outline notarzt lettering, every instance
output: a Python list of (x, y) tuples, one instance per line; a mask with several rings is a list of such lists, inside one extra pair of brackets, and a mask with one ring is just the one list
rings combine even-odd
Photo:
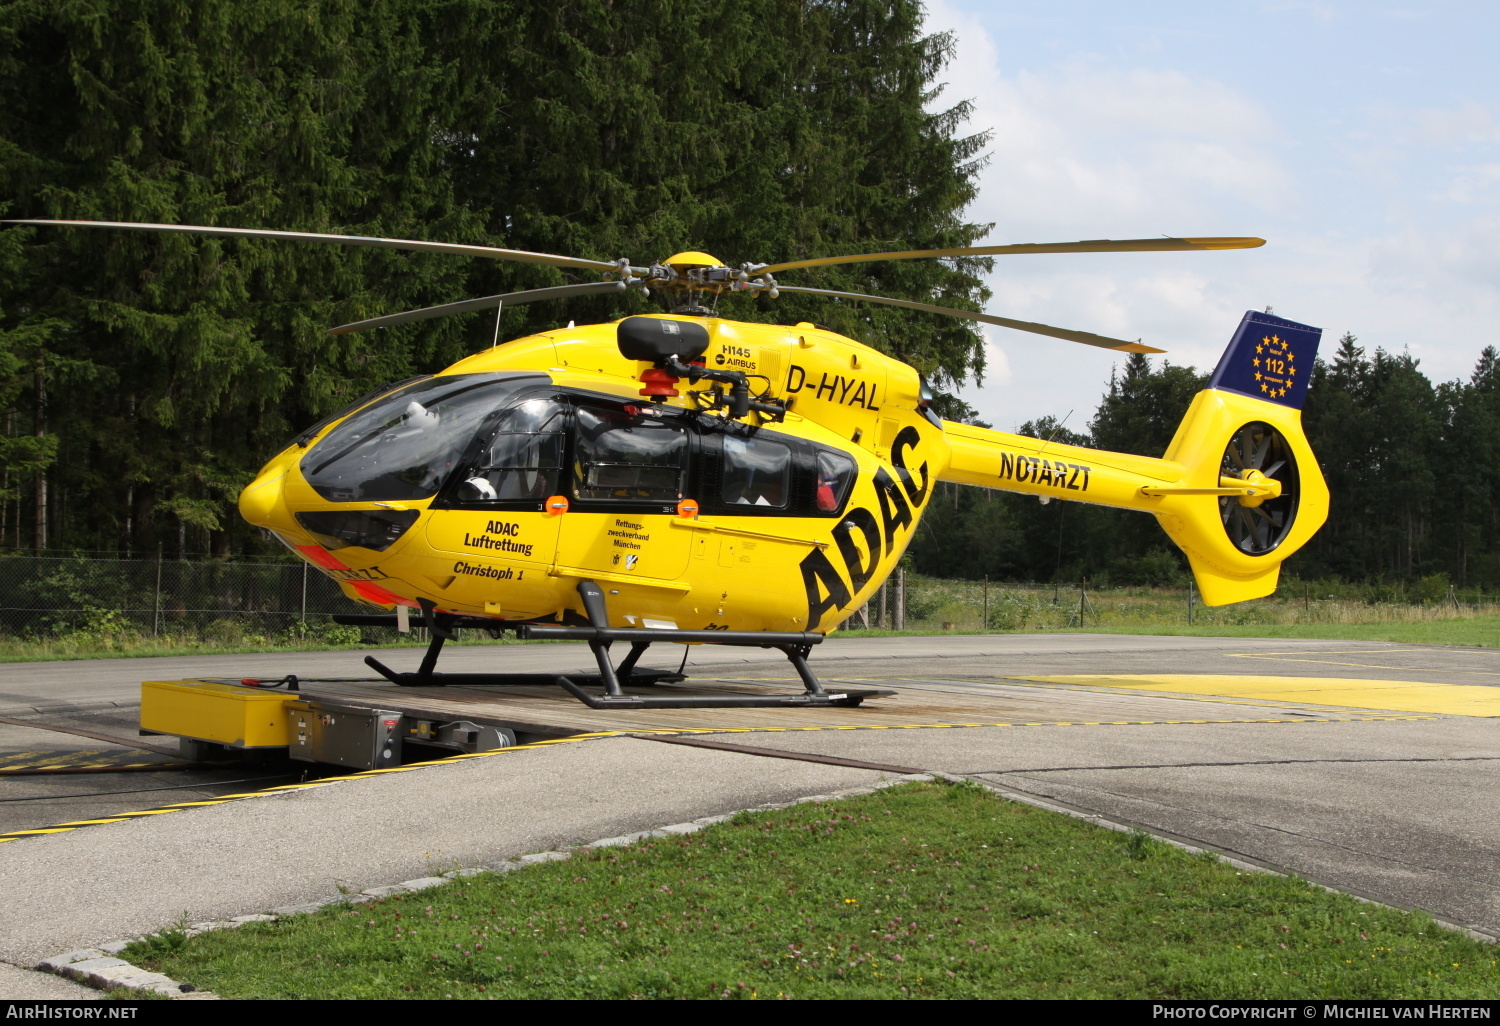
[(372, 581), (388, 579), (378, 566), (363, 570), (344, 568), (321, 568), (323, 573), (334, 580), (349, 581)]
[(1003, 480), (1013, 480), (1019, 483), (1029, 483), (1049, 486), (1061, 490), (1088, 491), (1091, 466), (1003, 452), (998, 477)]

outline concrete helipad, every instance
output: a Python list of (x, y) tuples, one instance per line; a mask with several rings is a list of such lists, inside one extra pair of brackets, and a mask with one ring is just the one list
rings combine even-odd
[[(899, 694), (872, 716), (851, 708), (815, 720), (789, 709), (783, 721), (707, 734), (713, 723), (653, 727), (694, 733), (602, 737), (176, 811), (0, 843), (0, 885), (8, 895), (0, 959), (21, 966), (59, 951), (190, 919), (224, 918), (326, 896), (341, 886), (366, 887), (776, 800), (858, 786), (908, 767), (969, 775), (1020, 796), (1144, 827), (1395, 904), (1422, 907), (1446, 919), (1500, 934), (1500, 818), (1492, 814), (1500, 777), (1500, 660), (1494, 650), (1308, 641), (1049, 635), (921, 638), (829, 642), (814, 658), (814, 667), (830, 681), (884, 682)], [(46, 721), (93, 707), (124, 721), (138, 680), (281, 673), (333, 676), (358, 670), (354, 653), (0, 665), (0, 715)], [(480, 669), (501, 657), (519, 670), (587, 667), (588, 654), (572, 645), (456, 649), (447, 670)], [(695, 648), (689, 666), (698, 675), (746, 681), (787, 675), (779, 656)], [(0, 777), (5, 796), (43, 799), (13, 804), (37, 823), (50, 806), (34, 777)], [(982, 711), (950, 721), (991, 725), (958, 727), (902, 721), (899, 711), (923, 706)], [(142, 812), (192, 795), (140, 795)], [(42, 751), (29, 728), (16, 728), (16, 747)], [(87, 775), (69, 778), (79, 791), (106, 789)], [(72, 747), (97, 753), (108, 746), (74, 737)], [(16, 986), (0, 975), (0, 998)], [(415, 651), (389, 660), (415, 662)]]

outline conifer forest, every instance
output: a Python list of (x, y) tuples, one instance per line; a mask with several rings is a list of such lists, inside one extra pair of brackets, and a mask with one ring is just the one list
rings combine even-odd
[[(732, 264), (855, 252), (978, 245), (990, 228), (965, 219), (984, 160), (1005, 160), (1006, 140), (971, 129), (966, 103), (939, 92), (954, 41), (925, 31), (917, 0), (768, 0), (757, 5), (615, 0), (193, 0), (9, 0), (0, 6), (0, 217), (189, 223), (437, 240), (640, 262), (701, 248)], [(6, 226), (0, 235), (0, 550), (232, 556), (272, 551), (235, 513), (235, 497), (263, 462), (300, 431), (381, 384), (435, 371), (492, 341), (495, 317), (481, 314), (332, 337), (327, 327), (413, 307), (584, 280), (563, 269), (402, 252), (263, 241)], [(1350, 326), (1330, 326), (1306, 403), (1307, 429), (1334, 498), (1328, 526), (1287, 567), (1296, 576), (1366, 581), (1445, 576), (1462, 586), (1500, 584), (1500, 356), (1477, 339), (1471, 380), (1433, 383), (1409, 355), (1363, 349)], [(1151, 583), (1180, 576), (1181, 563), (1151, 516), (942, 486), (911, 549), (914, 569), (946, 577)], [(980, 334), (953, 318), (789, 296), (736, 306), (738, 319), (821, 323), (909, 362), (945, 393), (984, 371)], [(1133, 357), (1121, 363), (1088, 423), (1031, 422), (1024, 433), (1159, 457), (1207, 371)], [(982, 310), (987, 260), (892, 262), (817, 269), (804, 283)], [(636, 294), (504, 308), (499, 337), (659, 309)], [(975, 412), (944, 394), (945, 416), (973, 420)]]

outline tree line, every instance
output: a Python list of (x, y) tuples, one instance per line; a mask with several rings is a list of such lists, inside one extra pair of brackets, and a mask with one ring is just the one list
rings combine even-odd
[[(1332, 494), (1329, 520), (1309, 544), (1285, 563), (1285, 573), (1304, 580), (1428, 582), (1490, 588), (1500, 585), (1500, 356), (1492, 345), (1482, 350), (1469, 380), (1433, 384), (1409, 353), (1367, 352), (1350, 332), (1315, 363), (1304, 411), (1304, 427)], [(1060, 502), (1042, 505), (1033, 497), (943, 485), (910, 550), (914, 568), (937, 576), (1049, 582), (1087, 579), (1101, 584), (1160, 585), (1184, 580), (1186, 564), (1149, 514)], [(1208, 374), (1134, 354), (1113, 374), (1087, 429), (1075, 433), (1048, 416), (1022, 426), (1019, 434), (1160, 458), (1196, 392), (1206, 385)]]
[[(649, 264), (679, 250), (707, 250), (732, 265), (842, 253), (974, 245), (989, 228), (964, 220), (987, 139), (962, 132), (969, 106), (934, 101), (953, 40), (924, 32), (918, 0), (771, 0), (755, 5), (659, 0), (323, 0), (199, 0), (186, 6), (139, 0), (13, 0), (0, 6), (0, 216), (174, 222), (441, 240)], [(333, 338), (328, 326), (478, 295), (594, 279), (568, 270), (375, 249), (93, 230), (0, 228), (0, 546), (113, 552), (244, 553), (261, 544), (233, 514), (236, 492), (298, 431), (382, 383), (437, 370), (491, 342), (496, 318), (480, 314)], [(947, 389), (984, 366), (979, 334), (956, 319), (789, 296), (734, 306), (740, 320), (817, 321), (902, 357)], [(981, 308), (987, 260), (858, 265), (799, 273), (797, 283)], [(506, 307), (498, 331), (503, 338), (661, 308), (636, 296)]]

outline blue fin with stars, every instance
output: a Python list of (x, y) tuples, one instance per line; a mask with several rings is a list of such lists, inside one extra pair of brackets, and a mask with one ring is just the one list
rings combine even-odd
[(1209, 383), (1209, 388), (1231, 391), (1301, 410), (1321, 336), (1321, 329), (1298, 323), (1266, 313), (1251, 311), (1246, 313), (1228, 348), (1221, 359)]

